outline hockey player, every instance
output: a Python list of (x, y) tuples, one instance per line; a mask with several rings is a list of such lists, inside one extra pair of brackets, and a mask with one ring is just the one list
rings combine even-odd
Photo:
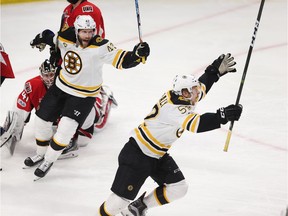
[[(115, 48), (113, 44), (108, 40), (104, 39), (99, 35), (95, 35), (96, 25), (91, 16), (86, 15), (78, 16), (74, 24), (74, 28), (68, 28), (66, 31), (60, 32), (55, 36), (52, 31), (46, 30), (36, 36), (31, 42), (31, 47), (35, 46), (40, 49), (46, 44), (53, 46), (57, 43), (60, 50), (63, 61), (61, 66), (62, 68), (59, 75), (56, 79), (55, 85), (52, 85), (44, 97), (36, 114), (36, 118), (35, 122), (36, 126), (35, 136), (38, 146), (48, 147), (45, 156), (44, 162), (35, 170), (34, 174), (40, 178), (45, 176), (62, 151), (69, 142), (78, 127), (82, 125), (94, 104), (95, 98), (100, 92), (103, 80), (102, 75), (102, 70), (104, 63), (109, 64), (118, 69), (129, 68), (137, 66), (140, 62), (140, 58), (147, 58), (150, 51), (148, 44), (144, 42), (136, 45), (132, 51), (127, 51)], [(62, 116), (57, 129), (56, 133), (52, 136), (51, 125), (60, 115)]]
[[(220, 128), (221, 124), (225, 124), (229, 121), (237, 121), (240, 117), (242, 110), (242, 105), (230, 105), (224, 108), (220, 108), (214, 113), (205, 113), (201, 115), (193, 112), (198, 102), (203, 99), (212, 86), (220, 77), (229, 72), (236, 72), (234, 59), (230, 54), (225, 55), (223, 54), (207, 67), (204, 74), (198, 80), (192, 75), (188, 75), (176, 76), (173, 81), (173, 88), (165, 93), (155, 105), (150, 113), (144, 118), (144, 122), (134, 129), (129, 140), (121, 151), (118, 158), (119, 166), (111, 189), (113, 193), (109, 197), (99, 208), (99, 216), (111, 216), (116, 215), (121, 212), (125, 216), (144, 216), (147, 209), (158, 206), (164, 205), (174, 201), (182, 197), (186, 194), (188, 188), (183, 174), (173, 158), (167, 153), (172, 145), (182, 134), (186, 130), (195, 133), (204, 132)], [(159, 185), (156, 189), (147, 195), (145, 193), (132, 203), (129, 202), (134, 199), (145, 181), (149, 176)]]
[(1, 138), (1, 145), (6, 144), (10, 150), (11, 155), (13, 155), (14, 150), (16, 142), (20, 141), (24, 127), (25, 123), (29, 121), (31, 112), (34, 108), (38, 109), (40, 102), (46, 93), (47, 89), (53, 84), (54, 80), (55, 73), (55, 69), (48, 60), (45, 60), (39, 68), (40, 73), (41, 74), (25, 82), (24, 89), (19, 95), (16, 102), (11, 111), (8, 111), (8, 114), (5, 120), (4, 127), (5, 132)]
[[(93, 3), (86, 0), (67, 0), (70, 4), (65, 8), (62, 15), (61, 24), (61, 31), (66, 31), (69, 27), (73, 27), (77, 16), (82, 15), (90, 15), (94, 20), (96, 24), (95, 34), (99, 35), (103, 38), (105, 38), (105, 32), (104, 21), (101, 10)], [(98, 108), (98, 112), (96, 112), (96, 119), (95, 126), (95, 131), (101, 131), (104, 127), (107, 121), (110, 108), (112, 107), (116, 107), (117, 103), (113, 96), (112, 92), (110, 90), (107, 86), (103, 86), (101, 90), (102, 94), (97, 97), (96, 96), (97, 106), (94, 108)], [(52, 48), (50, 51), (51, 56), (50, 59), (54, 65), (61, 67), (62, 60), (61, 59), (60, 51), (56, 46), (56, 50)], [(107, 95), (109, 98), (108, 100)]]
[[(48, 90), (54, 82), (55, 74), (55, 69), (51, 63), (46, 59), (39, 68), (40, 73), (41, 74), (25, 82), (24, 89), (18, 96), (13, 110), (9, 111), (4, 124), (4, 133), (1, 139), (1, 146), (5, 144), (9, 149), (12, 156), (13, 154), (16, 142), (20, 141), (21, 139), (24, 126), (30, 119), (30, 114), (33, 109), (37, 110), (42, 99)], [(104, 128), (107, 122), (111, 107), (116, 102), (108, 86), (104, 86), (96, 100), (93, 109), (86, 119), (84, 124), (79, 128), (72, 141), (73, 146), (69, 146), (70, 148), (66, 148), (64, 152), (65, 153), (72, 148), (80, 147), (88, 145), (93, 135), (94, 127), (99, 130)], [(35, 156), (27, 158), (25, 164), (28, 166), (33, 166), (40, 162), (45, 156), (39, 151)], [(102, 108), (99, 104), (98, 100), (101, 100)], [(55, 122), (55, 127), (57, 126), (57, 122)]]

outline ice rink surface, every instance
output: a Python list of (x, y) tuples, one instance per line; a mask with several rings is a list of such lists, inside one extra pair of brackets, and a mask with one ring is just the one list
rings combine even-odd
[[(129, 137), (129, 132), (141, 122), (164, 92), (170, 88), (173, 77), (177, 74), (193, 73), (199, 76), (209, 64), (221, 54), (231, 52), (237, 61), (237, 73), (224, 76), (213, 87), (203, 102), (199, 102), (197, 113), (212, 112), (222, 106), (226, 106), (235, 102), (260, 3), (255, 0), (139, 0), (142, 25), (143, 39), (150, 44), (151, 54), (146, 63), (132, 69), (119, 71), (108, 65), (104, 67), (104, 82), (111, 87), (119, 104), (118, 108), (113, 109), (106, 129), (95, 135), (90, 145), (80, 149), (78, 158), (57, 161), (44, 179), (34, 183), (34, 169), (22, 170), (25, 157), (33, 155), (35, 150), (33, 113), (30, 123), (26, 125), (22, 140), (16, 147), (14, 156), (10, 158), (5, 147), (1, 149), (1, 161), (3, 170), (0, 174), (1, 178), (1, 216), (96, 216), (99, 207), (110, 194), (110, 189), (117, 167), (117, 155)], [(170, 151), (184, 174), (190, 186), (187, 195), (182, 199), (168, 205), (148, 210), (148, 216), (174, 216), (178, 215), (203, 216), (280, 216), (288, 204), (287, 197), (287, 0), (266, 0), (240, 102), (244, 107), (241, 121), (235, 123), (228, 152), (223, 151), (229, 125), (225, 125), (221, 129), (201, 134), (184, 133)], [(38, 75), (38, 67), (49, 54), (47, 47), (42, 53), (30, 47), (29, 43), (36, 34), (47, 28), (56, 32), (59, 28), (62, 11), (68, 3), (64, 0), (30, 3), (12, 5), (1, 5), (1, 41), (10, 57), (16, 79), (6, 80), (1, 88), (1, 125), (7, 112), (22, 89), (26, 80)], [(101, 8), (104, 18), (107, 38), (120, 48), (131, 50), (138, 41), (138, 36), (134, 1), (122, 0), (93, 1)], [(148, 178), (138, 195), (145, 191), (149, 192), (157, 186)]]

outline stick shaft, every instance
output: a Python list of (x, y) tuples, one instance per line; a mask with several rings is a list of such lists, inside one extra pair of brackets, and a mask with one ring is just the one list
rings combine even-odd
[[(142, 31), (141, 24), (140, 13), (138, 0), (135, 0), (135, 4), (136, 12), (137, 19), (138, 33), (140, 43), (142, 43), (143, 42), (142, 37)], [(146, 61), (144, 57), (142, 57), (141, 60), (141, 61), (144, 65)]]
[[(256, 37), (257, 32), (259, 27), (261, 17), (265, 1), (266, 0), (261, 0), (261, 2), (258, 13), (254, 29), (252, 37), (252, 39), (248, 52), (244, 69), (241, 80), (235, 104), (238, 105), (239, 103), (243, 88), (247, 72), (250, 60), (254, 45)], [(227, 152), (230, 141), (230, 140), (232, 133), (234, 122), (235, 121), (231, 121), (224, 148), (224, 151)]]
[(138, 34), (140, 42), (144, 42), (142, 40), (142, 31), (141, 24), (140, 13), (138, 0), (135, 0), (136, 13), (137, 19), (138, 30)]

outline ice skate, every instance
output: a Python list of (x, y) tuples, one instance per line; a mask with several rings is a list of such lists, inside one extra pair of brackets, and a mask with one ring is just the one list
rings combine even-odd
[(77, 139), (73, 138), (72, 138), (68, 146), (65, 147), (58, 159), (59, 160), (71, 158), (77, 157), (78, 156), (77, 149), (78, 151)]
[(31, 157), (27, 157), (24, 162), (24, 164), (28, 167), (32, 167), (38, 164), (42, 161), (44, 160), (44, 155), (37, 155), (39, 154), (32, 156)]
[(144, 193), (143, 194), (143, 195), (139, 197), (139, 198), (128, 205), (128, 209), (130, 214), (125, 214), (125, 213), (121, 215), (128, 216), (132, 215), (135, 216), (144, 216), (146, 215), (147, 207), (145, 203), (144, 204), (143, 200), (145, 196), (146, 192)]
[(34, 179), (34, 181), (40, 180), (39, 179), (44, 177), (48, 172), (52, 166), (53, 164), (54, 163), (46, 160), (43, 160), (45, 161), (41, 164), (40, 165), (35, 171), (34, 174), (39, 178)]

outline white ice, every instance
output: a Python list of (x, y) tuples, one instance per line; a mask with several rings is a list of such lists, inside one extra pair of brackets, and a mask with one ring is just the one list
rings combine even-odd
[[(140, 123), (162, 94), (171, 87), (171, 81), (177, 73), (194, 73), (199, 77), (206, 66), (221, 54), (230, 52), (236, 57), (238, 73), (224, 76), (213, 87), (204, 101), (198, 105), (197, 112), (202, 113), (212, 111), (235, 102), (253, 32), (260, 3), (260, 0), (139, 0), (142, 25), (143, 39), (150, 44), (151, 54), (145, 64), (129, 70), (118, 71), (111, 66), (105, 66), (104, 79), (106, 84), (110, 86), (119, 104), (119, 108), (113, 109), (106, 129), (95, 135), (91, 144), (79, 150), (79, 158), (57, 161), (44, 179), (34, 183), (34, 169), (22, 170), (23, 162), (26, 157), (34, 154), (35, 144), (33, 133), (34, 127), (34, 112), (29, 124), (25, 128), (23, 138), (16, 148), (14, 156), (10, 157), (5, 148), (1, 149), (2, 154), (1, 163), (3, 170), (0, 174), (1, 178), (1, 216), (96, 216), (99, 207), (110, 194), (110, 189), (117, 167), (117, 155), (128, 139), (130, 131)], [(266, 0), (264, 7), (240, 102), (244, 107), (241, 121), (235, 122), (228, 152), (223, 151), (229, 125), (225, 125), (221, 129), (201, 134), (194, 134), (187, 132), (175, 143), (170, 152), (180, 167), (190, 185), (187, 195), (180, 200), (165, 206), (149, 209), (148, 216), (168, 216), (184, 215), (199, 216), (280, 216), (288, 204), (287, 197), (287, 0)], [(6, 5), (1, 5), (1, 40), (10, 58), (17, 79), (6, 80), (1, 88), (1, 124), (15, 99), (22, 89), (25, 81), (39, 74), (38, 68), (42, 61), (49, 56), (48, 48), (41, 53), (30, 47), (29, 43), (37, 33), (48, 28), (56, 32), (60, 24), (61, 13), (67, 1), (52, 1)], [(138, 34), (134, 1), (122, 0), (94, 1), (102, 9), (106, 28), (106, 35), (117, 47), (131, 50), (138, 41)], [(157, 185), (148, 178), (138, 195), (146, 191), (150, 192)]]

